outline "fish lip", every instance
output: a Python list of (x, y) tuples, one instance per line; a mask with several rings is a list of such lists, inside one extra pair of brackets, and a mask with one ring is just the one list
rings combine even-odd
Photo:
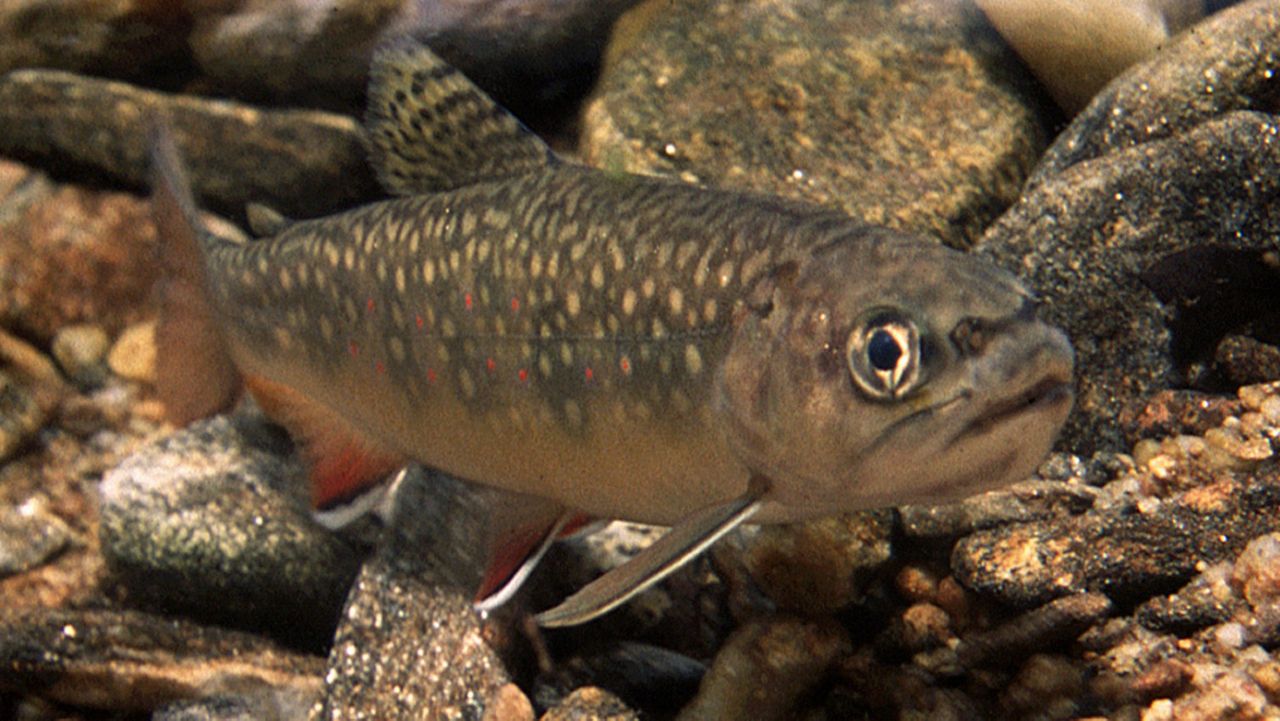
[(1022, 392), (1008, 399), (990, 405), (968, 423), (952, 438), (953, 443), (968, 437), (981, 434), (993, 426), (1025, 413), (1048, 410), (1065, 403), (1070, 403), (1074, 396), (1073, 384), (1069, 378), (1053, 375), (1042, 378)]

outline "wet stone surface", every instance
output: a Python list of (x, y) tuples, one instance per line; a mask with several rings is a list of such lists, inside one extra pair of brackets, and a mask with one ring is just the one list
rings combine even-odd
[(727, 3), (704, 0), (674, 6), (655, 0), (634, 10), (619, 26), (595, 94), (585, 113), (583, 154), (588, 163), (602, 167), (675, 176), (687, 181), (756, 191), (838, 207), (869, 222), (928, 233), (953, 246), (967, 247), (1003, 207), (1011, 203), (1046, 139), (1046, 131), (1031, 101), (1030, 84), (1016, 71), (1017, 59), (974, 7), (962, 3), (928, 0), (894, 3), (788, 4), (781, 13), (768, 2)]
[(296, 460), (280, 455), (289, 447), (278, 431), (248, 415), (200, 422), (141, 450), (105, 476), (100, 487), (102, 549), (109, 568), (128, 590), (134, 603), (244, 628), (261, 629), (289, 641), (306, 645), (326, 644), (359, 561), (355, 551), (309, 519), (302, 471)]

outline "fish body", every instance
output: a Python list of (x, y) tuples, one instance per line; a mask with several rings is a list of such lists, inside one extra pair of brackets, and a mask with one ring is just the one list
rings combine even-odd
[[(290, 221), (260, 209), (255, 226), (271, 235), (245, 244), (227, 242), (199, 228), (175, 163), (158, 152), (160, 216), (195, 229), (197, 272), (186, 271), (192, 295), (207, 299), (200, 321), (169, 322), (176, 335), (209, 325), (251, 391), (309, 447), (319, 506), (342, 500), (407, 458), (577, 514), (678, 526), (674, 538), (624, 590), (629, 593), (673, 568), (740, 521), (785, 522), (870, 506), (951, 499), (1020, 479), (1041, 460), (1070, 407), (1071, 348), (1061, 333), (1035, 319), (1033, 299), (1004, 271), (931, 242), (858, 222), (840, 213), (779, 199), (596, 170), (560, 160), (426, 49), (385, 50), (376, 61), (367, 122), (375, 167), (395, 198), (316, 220)], [(175, 352), (168, 364), (169, 396), (181, 396), (205, 369)], [(536, 521), (552, 537), (565, 526)]]

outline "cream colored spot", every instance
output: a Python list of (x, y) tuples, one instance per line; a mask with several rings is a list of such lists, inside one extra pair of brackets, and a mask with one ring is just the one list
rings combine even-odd
[(701, 372), (703, 365), (702, 356), (698, 348), (693, 344), (687, 344), (685, 350), (685, 363), (689, 374), (695, 376)]
[(665, 337), (666, 333), (666, 328), (660, 318), (653, 318), (651, 327), (652, 337), (659, 338)]
[(552, 253), (548, 259), (545, 272), (548, 278), (555, 279), (558, 275), (560, 255)]
[(437, 352), (437, 356), (441, 364), (447, 364), (450, 362), (451, 356), (447, 347), (443, 344), (437, 344), (436, 348)]
[(353, 246), (349, 246), (344, 250), (343, 257), (343, 263), (347, 270), (353, 270), (355, 266), (355, 249)]
[(724, 261), (719, 267), (717, 271), (717, 276), (721, 287), (726, 287), (732, 280), (734, 273), (734, 264), (730, 261)]
[(279, 280), (282, 290), (287, 291), (291, 290), (292, 286), (292, 278), (287, 268), (281, 268), (279, 272)]
[(708, 323), (714, 323), (716, 319), (718, 310), (717, 302), (713, 297), (704, 303), (703, 312), (703, 318)]
[(459, 387), (464, 398), (469, 399), (473, 399), (476, 394), (476, 385), (469, 371), (465, 369), (461, 369), (458, 374)]
[(265, 275), (269, 272), (269, 265), (266, 256), (260, 256), (257, 262), (257, 269), (260, 274)]
[(567, 331), (569, 323), (568, 318), (563, 312), (557, 312), (554, 319), (555, 326), (559, 331), (563, 332)]
[(334, 333), (332, 323), (327, 316), (320, 316), (318, 324), (322, 337), (325, 342), (332, 342)]
[(424, 261), (422, 268), (423, 270), (423, 280), (427, 285), (431, 285), (434, 281), (436, 272), (435, 269), (435, 265), (432, 259), (428, 259)]
[(535, 251), (530, 258), (530, 277), (536, 279), (541, 275), (543, 268), (543, 261), (541, 255)]
[(664, 376), (670, 375), (672, 371), (672, 360), (669, 353), (662, 353), (658, 359), (658, 363), (660, 371)]
[(624, 315), (631, 316), (636, 308), (637, 300), (637, 295), (634, 289), (628, 288), (623, 292), (622, 303), (622, 310)]
[(505, 321), (500, 315), (493, 320), (494, 330), (495, 334), (500, 337), (506, 335), (506, 328)]
[(409, 249), (410, 255), (416, 255), (419, 251), (421, 236), (421, 229), (416, 227), (411, 231)]
[(397, 267), (395, 273), (395, 285), (397, 292), (402, 293), (403, 294), (406, 290), (406, 277), (404, 267)]
[(403, 363), (406, 358), (406, 349), (403, 341), (399, 338), (394, 336), (389, 339), (388, 344), (391, 356), (398, 363)]
[(337, 247), (327, 242), (324, 247), (326, 256), (330, 265), (335, 268), (339, 265), (340, 259), (340, 255)]
[(602, 264), (598, 262), (591, 267), (590, 280), (593, 287), (599, 289), (603, 287), (604, 281), (604, 273)]
[(671, 402), (677, 413), (683, 415), (688, 414), (692, 409), (692, 403), (688, 396), (681, 390), (674, 390), (671, 395)]
[(440, 327), (442, 336), (446, 338), (452, 338), (456, 336), (456, 326), (451, 317), (446, 317), (441, 320)]
[(752, 255), (743, 263), (742, 270), (742, 277), (745, 282), (750, 282), (764, 267), (769, 259), (769, 255), (768, 251), (761, 250)]
[(581, 407), (575, 400), (567, 400), (564, 405), (564, 410), (566, 418), (570, 426), (575, 427), (580, 426), (583, 420)]
[(696, 253), (698, 246), (694, 241), (687, 241), (682, 243), (676, 253), (676, 265), (677, 269), (682, 269)]
[(678, 315), (683, 310), (683, 292), (678, 288), (673, 288), (669, 291), (668, 298), (668, 303), (673, 315)]
[(642, 282), (641, 291), (643, 297), (647, 299), (652, 297), (656, 289), (656, 283), (650, 276)]
[(579, 228), (576, 221), (568, 221), (560, 231), (560, 236), (564, 242), (568, 242), (577, 237), (579, 232)]
[(673, 252), (673, 243), (664, 243), (658, 247), (658, 253), (656, 261), (659, 267), (665, 266), (670, 259)]
[(479, 243), (477, 249), (477, 256), (478, 262), (484, 262), (487, 258), (492, 246), (491, 242), (486, 238)]
[(538, 365), (540, 373), (546, 378), (550, 378), (553, 371), (553, 366), (550, 356), (544, 353), (545, 354), (540, 355)]
[(293, 336), (290, 331), (282, 327), (276, 327), (273, 331), (276, 344), (281, 348), (286, 350), (291, 348), (293, 344)]
[(581, 301), (579, 292), (570, 290), (565, 297), (565, 302), (566, 310), (570, 317), (577, 317), (581, 309)]
[(464, 213), (461, 223), (462, 234), (470, 236), (474, 232), (477, 224), (477, 219), (475, 215), (471, 213)]
[(564, 366), (573, 366), (573, 349), (571, 344), (563, 341), (560, 345), (560, 359)]
[(584, 240), (574, 245), (573, 245), (570, 251), (570, 260), (575, 263), (579, 261), (584, 257), (589, 245), (589, 240)]
[(451, 271), (455, 274), (458, 272), (461, 264), (461, 258), (460, 254), (456, 249), (449, 254), (449, 266)]
[(619, 272), (623, 270), (625, 266), (625, 256), (621, 248), (617, 245), (613, 245), (610, 250), (613, 263), (613, 268), (615, 272)]

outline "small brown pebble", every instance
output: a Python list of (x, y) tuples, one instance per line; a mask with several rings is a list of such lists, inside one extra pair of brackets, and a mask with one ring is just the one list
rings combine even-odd
[(938, 591), (938, 580), (936, 574), (929, 570), (919, 566), (904, 566), (895, 577), (895, 586), (904, 599), (910, 602), (929, 602), (933, 601)]
[(904, 637), (903, 642), (907, 648), (916, 651), (941, 646), (954, 637), (951, 628), (951, 621), (945, 611), (930, 603), (916, 603), (905, 610), (902, 615)]
[(1280, 704), (1280, 662), (1274, 661), (1269, 661), (1249, 671), (1251, 676), (1273, 704)]
[(1176, 659), (1166, 659), (1156, 663), (1132, 681), (1130, 688), (1133, 694), (1144, 703), (1148, 703), (1157, 698), (1176, 698), (1187, 690), (1195, 674), (1194, 668), (1186, 662)]
[(534, 710), (530, 701), (520, 688), (511, 682), (497, 689), (492, 696), (484, 711), (481, 721), (533, 721), (535, 717)]
[(1255, 609), (1280, 602), (1280, 533), (1271, 533), (1259, 537), (1249, 542), (1236, 561), (1231, 578), (1232, 584), (1239, 589), (1244, 597)]
[(598, 687), (584, 687), (575, 690), (560, 703), (542, 716), (540, 721), (638, 721), (640, 716), (614, 695)]

